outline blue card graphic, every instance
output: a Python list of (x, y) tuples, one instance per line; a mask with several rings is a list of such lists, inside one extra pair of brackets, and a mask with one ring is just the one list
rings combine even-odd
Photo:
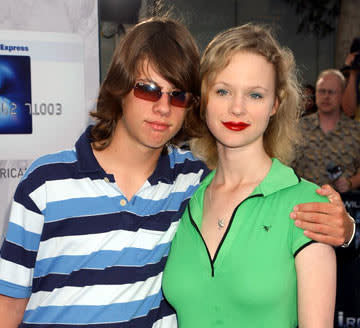
[(0, 55), (0, 134), (31, 134), (32, 132), (31, 100), (31, 83), (30, 60), (30, 56), (16, 56)]

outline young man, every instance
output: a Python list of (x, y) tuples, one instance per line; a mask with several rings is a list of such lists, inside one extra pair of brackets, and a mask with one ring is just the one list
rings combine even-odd
[[(172, 145), (182, 140), (184, 134), (191, 135), (193, 108), (198, 105), (199, 87), (198, 67), (199, 63), (198, 51), (190, 34), (185, 27), (171, 20), (158, 18), (137, 24), (116, 49), (107, 77), (101, 87), (96, 114), (97, 125), (88, 128), (75, 145), (75, 149), (45, 156), (34, 162), (18, 186), (14, 199), (7, 236), (1, 252), (0, 269), (0, 326), (5, 327), (75, 327), (176, 327), (175, 315), (163, 298), (161, 290), (161, 278), (170, 245), (182, 213), (191, 195), (208, 172), (204, 164), (187, 152), (181, 151)], [(332, 244), (341, 244), (353, 230), (339, 199), (330, 204), (302, 204), (293, 215), (315, 234), (316, 239), (325, 239)], [(326, 190), (327, 195), (338, 197), (332, 190)]]

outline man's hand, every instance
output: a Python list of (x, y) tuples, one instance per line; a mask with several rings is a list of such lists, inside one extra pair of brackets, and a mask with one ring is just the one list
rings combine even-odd
[(296, 205), (290, 215), (291, 218), (295, 220), (295, 225), (304, 230), (304, 234), (308, 237), (319, 242), (335, 246), (339, 246), (350, 240), (353, 232), (354, 226), (353, 222), (348, 216), (340, 196), (333, 188), (328, 185), (325, 185), (318, 189), (317, 193), (328, 197), (330, 203), (307, 203)]
[(345, 65), (350, 66), (352, 65), (356, 55), (360, 53), (358, 52), (354, 52), (349, 54), (348, 54), (345, 60)]

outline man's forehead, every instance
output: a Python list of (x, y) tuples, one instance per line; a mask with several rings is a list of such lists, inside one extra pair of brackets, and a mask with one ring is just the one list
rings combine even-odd
[(334, 87), (338, 87), (341, 88), (341, 84), (342, 84), (339, 77), (334, 74), (327, 74), (318, 79), (316, 86), (318, 88), (324, 86)]
[(163, 86), (163, 84), (169, 85), (170, 87), (174, 88), (175, 86), (158, 72), (158, 68), (152, 63), (147, 59), (144, 59), (139, 61), (137, 66), (135, 79), (141, 79), (145, 81), (152, 82), (161, 86)]
[(158, 72), (158, 70), (154, 64), (152, 62), (145, 58), (146, 59), (142, 59), (137, 63), (136, 72), (137, 76), (142, 76), (146, 77), (151, 78), (152, 75), (160, 75)]

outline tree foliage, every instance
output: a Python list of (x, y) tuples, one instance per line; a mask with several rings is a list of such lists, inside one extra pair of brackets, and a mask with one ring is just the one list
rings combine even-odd
[(294, 7), (295, 7), (296, 13), (300, 18), (297, 33), (312, 34), (320, 38), (324, 37), (336, 29), (336, 21), (338, 16), (340, 12), (341, 0), (315, 0), (311, 1), (307, 0), (283, 0), (285, 1)]

